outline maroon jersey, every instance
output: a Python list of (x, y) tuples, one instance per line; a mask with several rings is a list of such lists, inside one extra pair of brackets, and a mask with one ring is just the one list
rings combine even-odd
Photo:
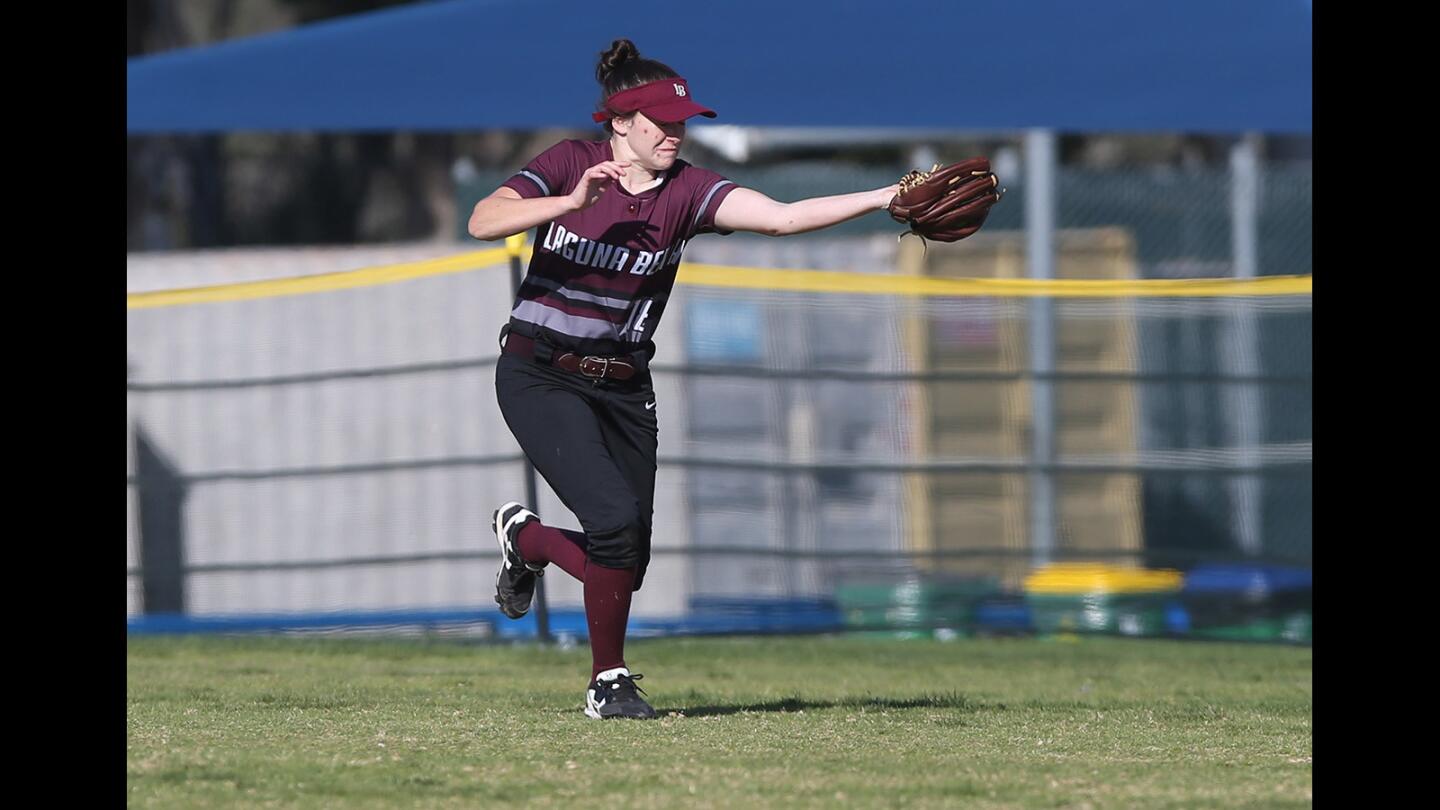
[[(651, 340), (674, 283), (681, 256), (690, 239), (701, 233), (731, 233), (715, 228), (714, 213), (736, 184), (715, 173), (677, 159), (658, 185), (635, 196), (613, 182), (592, 207), (565, 215), (535, 228), (533, 256), (511, 313), (512, 330), (590, 355), (632, 353)], [(502, 184), (526, 198), (569, 195), (587, 168), (614, 158), (609, 141), (566, 140), (547, 150)]]

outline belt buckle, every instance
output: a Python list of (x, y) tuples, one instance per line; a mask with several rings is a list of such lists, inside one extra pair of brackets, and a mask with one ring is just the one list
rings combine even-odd
[[(583, 358), (580, 365), (580, 373), (585, 376), (597, 379), (605, 379), (612, 361), (611, 358), (591, 355)], [(603, 363), (600, 373), (596, 374), (586, 370), (586, 362), (595, 361)]]

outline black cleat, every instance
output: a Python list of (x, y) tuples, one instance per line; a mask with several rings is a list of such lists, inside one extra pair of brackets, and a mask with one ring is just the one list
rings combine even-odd
[(634, 682), (644, 677), (640, 674), (631, 675), (625, 667), (600, 672), (587, 688), (585, 712), (587, 716), (596, 719), (621, 718), (647, 719), (656, 718), (656, 712), (640, 695), (645, 693)]
[(528, 612), (535, 590), (537, 577), (542, 576), (545, 564), (533, 565), (525, 562), (520, 556), (516, 547), (519, 530), (530, 520), (538, 520), (537, 516), (517, 502), (508, 502), (493, 513), (493, 529), (502, 553), (502, 563), (497, 573), (495, 601), (505, 615), (512, 619), (519, 619)]

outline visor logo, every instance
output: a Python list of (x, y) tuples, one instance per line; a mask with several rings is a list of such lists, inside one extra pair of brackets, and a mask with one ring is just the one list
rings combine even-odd
[(684, 97), (687, 95), (685, 86), (677, 83), (678, 84), (673, 84), (674, 89), (677, 96)]

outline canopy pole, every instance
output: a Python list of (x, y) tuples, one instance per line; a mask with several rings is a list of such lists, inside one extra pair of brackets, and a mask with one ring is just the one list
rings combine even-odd
[[(1256, 382), (1230, 383), (1225, 400), (1244, 472), (1230, 481), (1232, 535), (1241, 551), (1253, 557), (1262, 551), (1262, 523), (1263, 483), (1257, 471), (1261, 438), (1261, 391)], [(1259, 153), (1260, 135), (1250, 132), (1233, 144), (1230, 153), (1232, 241), (1232, 255), (1235, 278), (1256, 278), (1258, 271), (1258, 227), (1260, 184)], [(1255, 310), (1249, 301), (1242, 298), (1234, 301), (1222, 360), (1231, 374), (1246, 378), (1259, 377), (1258, 336)]]
[[(1033, 564), (1038, 567), (1050, 563), (1056, 548), (1056, 486), (1051, 469), (1055, 459), (1055, 407), (1052, 374), (1054, 370), (1054, 301), (1048, 297), (1036, 297), (1029, 301), (1029, 351), (1031, 378), (1032, 425), (1031, 470), (1029, 474), (1030, 538)], [(1055, 235), (1057, 140), (1053, 130), (1031, 129), (1025, 133), (1025, 208), (1026, 258), (1029, 277), (1033, 279), (1055, 279)]]

